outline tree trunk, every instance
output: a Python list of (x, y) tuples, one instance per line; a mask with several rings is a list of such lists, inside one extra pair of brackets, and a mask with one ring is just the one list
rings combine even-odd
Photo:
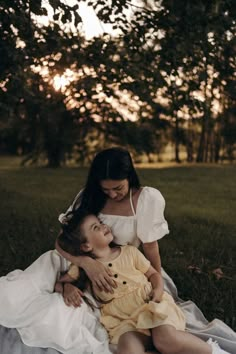
[(193, 144), (191, 140), (189, 140), (188, 139), (186, 148), (187, 150), (187, 162), (193, 162)]
[(175, 124), (175, 161), (176, 163), (180, 163), (181, 161), (179, 155), (179, 120), (177, 116), (176, 115)]
[(197, 162), (203, 162), (204, 157), (205, 145), (206, 126), (206, 118), (207, 117), (203, 116), (202, 121), (202, 127), (200, 139), (198, 150), (196, 161)]
[(202, 128), (200, 140), (197, 157), (196, 161), (199, 162), (208, 162), (209, 147), (210, 143), (211, 135), (211, 126), (210, 122), (211, 118), (211, 114), (210, 103), (206, 102), (206, 107), (203, 118), (202, 119)]
[(214, 159), (215, 162), (218, 163), (220, 159), (221, 142), (221, 139), (219, 135), (217, 134), (214, 144), (215, 144)]
[(186, 141), (187, 158), (187, 162), (193, 162), (193, 144), (194, 138), (193, 133), (192, 120), (191, 118), (188, 122), (187, 138)]
[(60, 149), (54, 149), (52, 152), (52, 150), (48, 152), (47, 151), (48, 162), (47, 167), (52, 168), (59, 168), (61, 165), (61, 154), (59, 150)]

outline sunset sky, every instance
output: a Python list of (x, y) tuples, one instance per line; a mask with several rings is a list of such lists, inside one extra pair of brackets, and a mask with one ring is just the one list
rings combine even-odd
[[(84, 32), (86, 39), (90, 39), (101, 34), (105, 32), (110, 34), (114, 33), (112, 29), (112, 25), (102, 23), (97, 17), (93, 8), (88, 6), (85, 2), (79, 2), (76, 0), (66, 0), (63, 2), (70, 6), (74, 6), (75, 4), (79, 3), (79, 8), (78, 12), (81, 17), (83, 22), (82, 29)], [(43, 25), (47, 25), (50, 20), (53, 20), (53, 9), (50, 5), (47, 0), (43, 0), (43, 7), (45, 7), (46, 8), (48, 12), (48, 16), (37, 16), (37, 21), (43, 24)], [(70, 24), (70, 28), (71, 28), (76, 31), (76, 30), (72, 24)], [(66, 27), (68, 25), (65, 25), (65, 29)]]

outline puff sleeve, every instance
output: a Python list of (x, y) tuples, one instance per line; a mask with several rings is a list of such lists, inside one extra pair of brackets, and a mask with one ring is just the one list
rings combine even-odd
[(139, 197), (136, 211), (137, 221), (137, 237), (144, 243), (149, 243), (160, 239), (164, 236), (169, 233), (168, 224), (164, 217), (165, 201), (161, 193), (157, 189), (150, 187), (144, 187)]

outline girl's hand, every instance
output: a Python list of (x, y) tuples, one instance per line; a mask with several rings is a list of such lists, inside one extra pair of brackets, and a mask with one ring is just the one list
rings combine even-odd
[(152, 291), (150, 295), (151, 301), (157, 302), (157, 303), (161, 302), (163, 294), (163, 292), (162, 288), (157, 288), (159, 287), (155, 288)]
[(54, 289), (54, 291), (59, 293), (62, 294), (63, 294), (63, 284), (57, 281), (55, 284)]
[(64, 283), (64, 289), (63, 293), (64, 301), (67, 306), (72, 306), (77, 307), (81, 306), (82, 300), (83, 295), (84, 297), (84, 293), (79, 289), (73, 285), (69, 283)]
[(152, 285), (152, 291), (150, 295), (150, 300), (159, 303), (157, 302), (161, 302), (163, 294), (163, 288), (164, 290), (163, 284), (163, 280), (161, 275), (156, 269), (151, 266), (150, 266), (148, 270), (145, 274), (151, 283)]
[(84, 269), (92, 283), (93, 287), (95, 287), (102, 291), (113, 293), (115, 291), (112, 289), (117, 287), (117, 285), (113, 278), (112, 279), (113, 275), (109, 268), (106, 267), (101, 263), (91, 258), (86, 257), (86, 260), (83, 265)]

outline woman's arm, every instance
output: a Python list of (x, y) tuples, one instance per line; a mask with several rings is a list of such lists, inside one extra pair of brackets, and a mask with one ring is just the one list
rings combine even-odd
[(62, 249), (59, 245), (58, 241), (56, 238), (55, 246), (56, 250), (66, 259), (72, 263), (78, 266), (79, 267), (84, 268), (84, 266), (86, 263), (88, 257), (82, 256), (73, 256), (67, 252)]
[(116, 282), (113, 280), (111, 271), (102, 264), (102, 263), (95, 260), (90, 257), (86, 256), (73, 256), (61, 249), (56, 239), (55, 247), (60, 254), (65, 258), (71, 262), (84, 270), (91, 281), (94, 287), (97, 287), (101, 291), (113, 293), (113, 288), (116, 288), (117, 286)]
[(155, 242), (145, 243), (142, 244), (143, 249), (143, 252), (146, 258), (150, 261), (152, 266), (161, 274), (161, 260), (159, 251), (159, 247), (157, 241), (153, 241)]

